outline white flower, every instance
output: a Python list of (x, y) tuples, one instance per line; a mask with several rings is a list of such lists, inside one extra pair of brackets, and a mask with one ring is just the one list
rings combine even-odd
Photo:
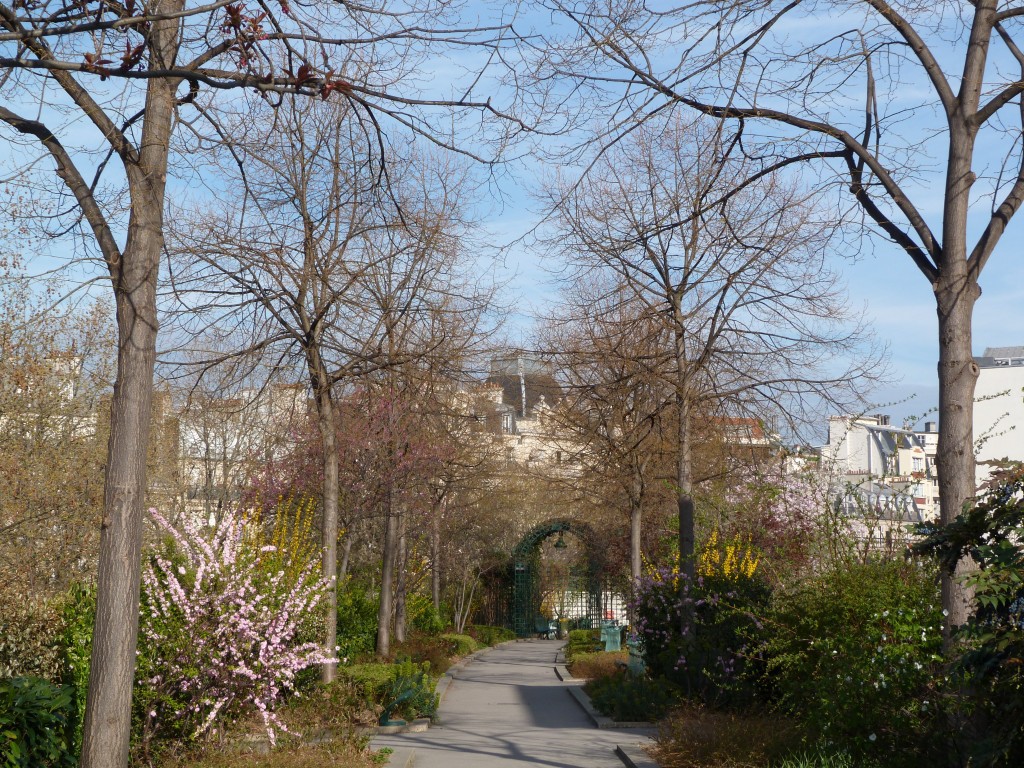
[(876, 741), (877, 737), (876, 738), (876, 734), (873, 733), (869, 735), (868, 740), (872, 742)]

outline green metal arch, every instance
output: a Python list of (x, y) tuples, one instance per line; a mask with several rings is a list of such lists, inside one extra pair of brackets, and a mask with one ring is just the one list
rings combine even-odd
[(602, 560), (593, 529), (585, 523), (567, 519), (555, 519), (539, 525), (530, 530), (513, 550), (512, 575), (512, 628), (519, 637), (529, 636), (536, 631), (535, 620), (539, 604), (535, 597), (535, 586), (536, 578), (535, 567), (537, 551), (543, 541), (556, 533), (566, 532), (577, 536), (584, 544), (588, 561), (588, 617), (596, 627), (602, 615), (601, 599), (602, 595), (600, 575), (602, 571)]

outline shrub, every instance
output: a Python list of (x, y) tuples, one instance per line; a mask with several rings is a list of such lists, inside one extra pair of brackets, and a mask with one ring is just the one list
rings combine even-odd
[(328, 730), (336, 736), (346, 736), (352, 734), (353, 726), (371, 726), (376, 724), (381, 708), (379, 704), (368, 702), (359, 687), (350, 679), (340, 675), (334, 682), (324, 685), (317, 685), (300, 696), (292, 697), (285, 706), (278, 710), (279, 715), (287, 724), (290, 730), (308, 734)]
[(442, 674), (450, 668), (452, 651), (451, 645), (441, 637), (417, 634), (401, 644), (397, 649), (397, 656), (406, 656), (418, 663), (428, 662), (434, 674)]
[(939, 597), (933, 573), (912, 563), (877, 561), (834, 569), (808, 580), (790, 592), (778, 595), (767, 620), (770, 631), (760, 649), (765, 664), (760, 680), (780, 710), (799, 719), (809, 729), (811, 740), (829, 742), (856, 755), (884, 755), (895, 765), (900, 755), (912, 759), (914, 739), (929, 716), (925, 690), (941, 648)]
[(57, 600), (36, 598), (4, 590), (0, 596), (0, 677), (16, 677), (31, 676), (59, 682), (61, 676), (61, 657), (59, 640), (60, 626), (60, 606)]
[(458, 658), (465, 657), (478, 650), (480, 647), (474, 638), (468, 635), (458, 634), (443, 634), (440, 639), (445, 643), (450, 656)]
[(62, 630), (60, 641), (63, 655), (63, 679), (73, 692), (75, 718), (71, 749), (75, 755), (80, 754), (92, 648), (92, 634), (95, 616), (96, 602), (95, 586), (74, 585), (65, 597), (61, 610)]
[(75, 717), (75, 710), (72, 690), (38, 677), (15, 677), (0, 680), (0, 763), (6, 768), (73, 768), (77, 762), (72, 746)]
[(92, 631), (95, 607), (95, 588), (76, 585), (63, 597), (44, 599), (16, 599), (10, 595), (3, 596), (4, 611), (0, 619), (0, 678), (18, 677), (42, 678), (54, 684), (66, 685), (72, 700), (70, 721), (71, 737), (67, 748), (76, 758), (80, 751), (82, 727), (88, 682)]
[(603, 648), (600, 638), (600, 630), (586, 629), (576, 629), (569, 632), (568, 639), (563, 651), (566, 659), (567, 663), (571, 663), (579, 653), (595, 653)]
[(389, 681), (390, 671), (392, 664), (384, 662), (370, 662), (368, 663), (359, 663), (338, 667), (338, 678), (349, 681), (362, 698), (365, 703), (369, 705), (382, 703), (384, 696), (384, 690)]
[(652, 678), (645, 675), (634, 676), (621, 674), (598, 678), (590, 681), (585, 685), (585, 689), (597, 710), (617, 721), (633, 722), (644, 721), (654, 721), (662, 719), (679, 700), (679, 692), (671, 683), (661, 678)]
[(469, 634), (474, 637), (482, 644), (486, 646), (492, 646), (502, 642), (512, 641), (516, 639), (515, 633), (511, 630), (504, 627), (491, 626), (487, 625), (472, 625), (469, 629)]
[(768, 586), (756, 576), (751, 567), (748, 572), (713, 572), (698, 576), (692, 582), (683, 574), (676, 574), (665, 569), (658, 570), (638, 582), (632, 608), (636, 616), (635, 629), (649, 673), (673, 682), (687, 698), (712, 703), (744, 702), (750, 699), (750, 691), (744, 675), (746, 660), (761, 631), (760, 615), (765, 611), (770, 593)]
[(974, 590), (973, 613), (956, 635), (961, 654), (950, 663), (951, 676), (942, 701), (948, 718), (958, 725), (952, 732), (937, 722), (940, 732), (951, 737), (941, 746), (945, 751), (959, 754), (973, 766), (1024, 765), (1024, 575), (1024, 468), (1017, 466), (997, 473), (991, 490), (973, 507), (942, 528), (923, 531), (929, 535), (914, 548), (917, 552), (934, 556), (948, 573), (954, 573), (957, 563), (970, 557), (977, 567), (965, 580)]
[(410, 658), (394, 663), (367, 663), (338, 667), (339, 677), (351, 682), (366, 705), (388, 707), (398, 704), (392, 711), (393, 716), (411, 719), (420, 716), (433, 716), (436, 712), (437, 698), (434, 692), (436, 680), (429, 675), (429, 664), (413, 662)]
[[(665, 768), (762, 768), (768, 765), (786, 765), (775, 761), (799, 745), (799, 733), (792, 723), (779, 717), (757, 712), (743, 713), (712, 711), (700, 705), (685, 705), (673, 711), (660, 725), (655, 754), (659, 764)], [(806, 768), (819, 764), (807, 763)], [(837, 762), (834, 768), (838, 768), (843, 764)]]
[(438, 705), (438, 698), (435, 692), (436, 679), (431, 677), (429, 663), (418, 664), (409, 658), (392, 664), (389, 673), (389, 684), (385, 689), (384, 708), (394, 707), (393, 713), (406, 719), (412, 719), (418, 717), (433, 717), (436, 713)]
[(284, 695), (295, 688), (295, 675), (302, 669), (328, 660), (317, 643), (301, 641), (300, 635), (325, 592), (326, 584), (316, 576), (316, 561), (308, 562), (301, 570), (288, 572), (281, 561), (282, 553), (275, 545), (251, 546), (259, 539), (239, 516), (227, 513), (208, 541), (187, 515), (182, 534), (151, 508), (151, 517), (172, 539), (163, 552), (156, 552), (143, 570), (143, 604), (136, 713), (141, 722), (141, 743), (145, 752), (154, 736), (172, 734), (193, 738), (211, 729), (219, 719), (233, 717), (248, 711), (259, 713), (271, 742), (275, 740), (275, 728), (286, 730), (273, 711)]
[(366, 590), (355, 584), (350, 580), (346, 580), (338, 589), (337, 622), (337, 641), (339, 657), (353, 659), (373, 652), (375, 648), (377, 628), (378, 600), (369, 596)]
[(599, 651), (591, 653), (579, 653), (574, 655), (570, 670), (573, 676), (579, 678), (593, 678), (610, 676), (621, 672), (624, 666), (628, 661), (628, 651), (612, 652)]
[(440, 634), (449, 624), (434, 606), (431, 598), (414, 593), (407, 597), (407, 610), (410, 625), (415, 631), (433, 635)]

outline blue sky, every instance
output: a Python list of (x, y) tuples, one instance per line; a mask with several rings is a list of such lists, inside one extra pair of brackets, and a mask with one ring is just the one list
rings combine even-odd
[[(887, 408), (897, 419), (910, 414), (921, 414), (936, 404), (936, 322), (933, 298), (929, 286), (910, 259), (890, 245), (879, 241), (855, 262), (837, 257), (834, 266), (847, 280), (852, 304), (866, 306), (879, 338), (890, 346), (896, 383), (874, 394), (878, 404), (901, 400), (916, 393), (914, 400)], [(988, 346), (1024, 344), (1024, 283), (1018, 238), (1024, 230), (1024, 214), (1020, 214), (1007, 232), (982, 276), (983, 294), (975, 309), (974, 350), (978, 355)], [(509, 290), (519, 298), (512, 319), (514, 328), (524, 335), (534, 310), (542, 310), (555, 294), (538, 255), (520, 246), (507, 251), (504, 275), (511, 280)], [(528, 232), (538, 218), (523, 192), (533, 183), (529, 167), (521, 174), (505, 176), (501, 193), (507, 202), (500, 210), (492, 203), (483, 203), (492, 208), (486, 215), (493, 243), (508, 243)], [(482, 53), (474, 51), (465, 54), (467, 60), (433, 59), (423, 69), (423, 81), (436, 87), (463, 73), (460, 69)], [(942, 184), (929, 189), (926, 178), (914, 194), (925, 201), (924, 211), (935, 223)], [(926, 148), (925, 165), (940, 167), (944, 152), (932, 133), (932, 141), (922, 140)], [(923, 95), (905, 83), (889, 108), (894, 109)], [(792, 31), (799, 32), (805, 25), (839, 24), (839, 19), (791, 19)], [(904, 139), (915, 144), (923, 134), (904, 124)], [(0, 157), (11, 151), (9, 129), (0, 137)], [(86, 136), (92, 130), (79, 119), (75, 129)], [(551, 24), (548, 14), (540, 14), (540, 21)], [(45, 174), (49, 175), (49, 162), (44, 160)]]
[[(870, 398), (898, 424), (908, 417), (936, 418), (927, 412), (937, 406), (937, 322), (933, 296), (929, 284), (907, 256), (894, 247), (878, 240), (873, 248), (855, 260), (836, 256), (831, 263), (846, 281), (852, 306), (864, 306), (879, 339), (890, 346), (893, 382), (878, 389)], [(982, 298), (977, 302), (974, 319), (974, 354), (981, 354), (987, 346), (1024, 345), (1024, 268), (1018, 239), (1024, 223), (1016, 219), (982, 274)], [(513, 247), (505, 258), (504, 276), (510, 280), (509, 290), (518, 297), (510, 322), (512, 340), (526, 340), (534, 312), (541, 311), (557, 298), (550, 272), (539, 255), (524, 247)], [(537, 215), (520, 197), (517, 205), (508, 207), (487, 225), (497, 242), (508, 242), (524, 233), (535, 223)]]

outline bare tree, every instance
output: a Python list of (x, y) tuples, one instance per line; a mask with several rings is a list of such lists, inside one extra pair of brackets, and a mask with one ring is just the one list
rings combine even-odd
[(676, 426), (676, 476), (681, 567), (694, 576), (693, 419), (699, 409), (722, 417), (784, 415), (795, 429), (806, 415), (808, 403), (837, 402), (855, 395), (855, 384), (877, 377), (884, 369), (857, 317), (850, 315), (834, 276), (823, 266), (832, 231), (797, 186), (774, 176), (763, 176), (757, 184), (735, 192), (732, 181), (744, 173), (745, 164), (733, 158), (714, 126), (671, 119), (663, 123), (642, 125), (595, 161), (583, 179), (552, 189), (558, 227), (557, 248), (575, 265), (574, 280), (596, 272), (613, 276), (603, 306), (614, 312), (623, 299), (640, 304), (645, 316), (658, 321), (665, 344), (662, 372), (672, 393)]
[[(402, 85), (429, 57), (460, 49), (495, 51), (503, 46), (503, 29), (461, 29), (447, 3), (424, 0), (395, 9), (382, 4), (283, 3), (250, 8), (223, 0), (188, 7), (184, 0), (153, 0), (146, 3), (66, 0), (0, 2), (0, 121), (21, 137), (31, 156), (48, 155), (71, 202), (54, 206), (66, 227), (81, 231), (82, 243), (99, 256), (113, 286), (119, 339), (117, 377), (113, 400), (98, 574), (98, 602), (82, 761), (82, 766), (123, 766), (127, 760), (130, 706), (135, 655), (145, 466), (157, 338), (156, 291), (163, 238), (164, 205), (174, 127), (182, 125), (217, 140), (216, 93), (248, 88), (275, 101), (290, 93), (339, 97), (354, 108), (450, 147), (451, 128), (461, 112), (495, 113), (487, 99), (475, 99), (476, 72), (462, 91), (458, 86), (434, 99)], [(83, 120), (96, 132), (75, 148)], [(115, 196), (123, 184), (128, 206)], [(431, 117), (432, 106), (449, 106)], [(115, 165), (124, 176), (110, 178)]]
[[(1024, 156), (1019, 139), (1024, 122), (1020, 96), (1024, 87), (1024, 53), (1020, 48), (1024, 11), (1014, 3), (991, 0), (922, 3), (862, 0), (828, 3), (775, 0), (721, 3), (703, 0), (651, 10), (646, 4), (628, 0), (574, 5), (555, 0), (544, 4), (557, 10), (573, 30), (547, 61), (580, 83), (589, 96), (615, 111), (603, 142), (612, 142), (648, 117), (675, 107), (694, 110), (733, 126), (759, 170), (749, 178), (778, 167), (811, 166), (822, 184), (849, 194), (856, 212), (916, 264), (933, 292), (937, 314), (940, 437), (938, 451), (941, 521), (950, 522), (974, 496), (973, 397), (978, 371), (972, 355), (971, 323), (983, 270), (1024, 199)], [(952, 575), (943, 581), (943, 601), (950, 627), (965, 622), (969, 602)], [(931, 206), (933, 188), (942, 189), (941, 206)], [(799, 35), (785, 32), (791, 24), (799, 24)]]
[[(457, 306), (454, 291), (461, 287), (451, 266), (460, 259), (461, 201), (464, 170), (429, 155), (405, 161), (392, 152), (384, 160), (389, 183), (382, 184), (368, 127), (355, 112), (307, 103), (303, 107), (285, 106), (266, 116), (270, 130), (250, 130), (245, 142), (232, 142), (231, 157), (245, 173), (223, 169), (229, 188), (245, 192), (195, 221), (185, 216), (170, 245), (182, 270), (173, 278), (186, 326), (198, 324), (202, 335), (230, 332), (235, 338), (236, 348), (204, 362), (204, 366), (245, 355), (277, 367), (300, 363), (311, 390), (322, 444), (322, 537), (324, 577), (335, 583), (329, 600), (325, 649), (333, 653), (336, 636), (336, 591), (339, 506), (336, 390), (341, 383), (433, 355), (452, 344), (436, 331), (445, 324), (436, 315), (478, 311), (486, 297), (462, 294), (463, 306)], [(400, 533), (396, 542), (387, 537), (383, 554), (388, 560), (403, 539)], [(333, 665), (324, 665), (324, 681), (333, 679)]]
[(643, 510), (661, 497), (662, 481), (671, 475), (664, 470), (675, 442), (665, 433), (673, 391), (665, 383), (665, 344), (663, 324), (648, 312), (646, 304), (591, 280), (577, 281), (565, 287), (562, 296), (563, 313), (553, 319), (542, 334), (543, 344), (565, 384), (566, 395), (549, 413), (563, 435), (581, 474), (571, 480), (612, 505), (624, 505), (629, 525), (630, 573), (634, 581), (642, 577)]
[(114, 350), (112, 320), (102, 303), (52, 308), (56, 294), (34, 295), (15, 258), (2, 254), (8, 266), (0, 271), (0, 502), (0, 580), (5, 608), (29, 596), (49, 595), (66, 590), (71, 582), (93, 578), (98, 540), (95, 522), (102, 508), (102, 470), (104, 447), (96, 413), (109, 392), (113, 371)]

